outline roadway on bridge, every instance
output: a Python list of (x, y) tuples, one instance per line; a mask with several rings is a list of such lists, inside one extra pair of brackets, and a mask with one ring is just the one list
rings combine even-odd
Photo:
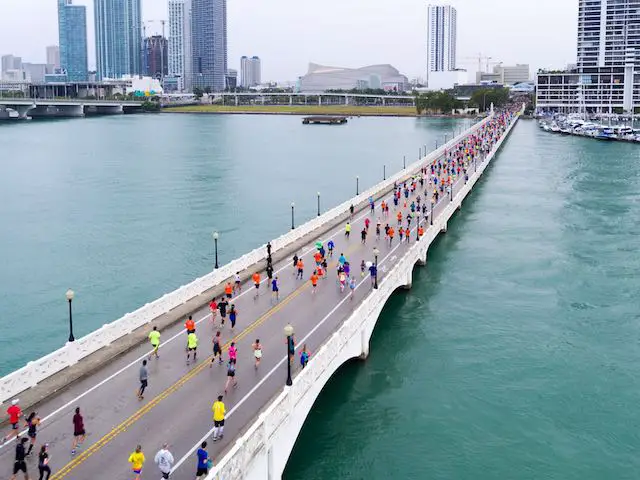
[[(238, 350), (237, 387), (224, 396), (227, 412), (224, 440), (215, 443), (211, 441), (212, 416), (211, 407), (217, 395), (222, 394), (226, 378), (226, 365), (210, 364), (213, 334), (219, 329), (219, 314), (214, 327), (207, 306), (193, 312), (199, 340), (198, 361), (187, 366), (185, 353), (186, 335), (182, 323), (163, 330), (160, 358), (149, 361), (149, 384), (143, 402), (136, 398), (139, 366), (151, 349), (147, 343), (115, 359), (95, 374), (78, 382), (39, 406), (38, 414), (44, 420), (39, 430), (37, 445), (48, 442), (54, 479), (85, 479), (106, 480), (131, 477), (128, 455), (141, 443), (147, 461), (141, 478), (158, 478), (158, 470), (152, 458), (165, 441), (177, 462), (171, 479), (193, 479), (196, 469), (195, 446), (208, 435), (208, 451), (215, 461), (283, 387), (286, 377), (286, 344), (283, 329), (287, 323), (293, 324), (298, 349), (305, 342), (312, 355), (369, 293), (372, 287), (368, 276), (360, 277), (360, 260), (373, 261), (373, 247), (379, 247), (379, 280), (392, 267), (415, 240), (416, 231), (414, 221), (410, 243), (399, 243), (397, 234), (391, 247), (384, 239), (384, 230), (380, 242), (375, 239), (375, 220), (398, 227), (392, 203), (388, 219), (381, 216), (378, 201), (374, 215), (366, 208), (354, 214), (350, 239), (344, 238), (345, 224), (340, 224), (300, 250), (305, 263), (304, 280), (297, 280), (290, 259), (284, 260), (274, 266), (280, 281), (280, 302), (273, 301), (269, 284), (263, 281), (258, 299), (254, 299), (254, 287), (244, 283), (242, 293), (230, 301), (237, 306), (238, 314), (235, 336), (231, 334), (228, 318), (222, 331), (226, 362), (228, 342), (235, 340)], [(329, 265), (328, 278), (319, 280), (317, 293), (313, 294), (309, 279), (314, 263), (312, 257), (316, 240), (327, 242), (331, 237), (337, 246)], [(348, 288), (341, 294), (336, 281), (336, 262), (341, 253), (345, 254), (358, 281), (354, 300), (350, 299)], [(70, 454), (73, 430), (72, 418), (76, 406), (81, 407), (88, 436), (75, 457)], [(12, 469), (15, 441), (0, 448), (0, 470), (3, 478)], [(251, 345), (258, 337), (263, 345), (262, 363), (256, 371)], [(366, 217), (370, 217), (371, 225), (366, 244), (361, 244), (360, 235)], [(37, 471), (37, 451), (27, 463), (32, 477)], [(436, 217), (449, 202), (446, 194), (433, 211)], [(464, 181), (460, 179), (453, 190), (458, 192)], [(300, 368), (297, 354), (294, 370)]]

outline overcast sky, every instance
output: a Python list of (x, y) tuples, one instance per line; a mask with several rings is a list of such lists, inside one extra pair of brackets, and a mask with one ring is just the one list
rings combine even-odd
[[(566, 64), (576, 62), (577, 0), (451, 0), (447, 2), (403, 0), (228, 0), (228, 28), (229, 68), (238, 68), (240, 55), (259, 56), (262, 60), (262, 80), (293, 80), (305, 73), (309, 62), (338, 66), (353, 67), (389, 62), (410, 78), (426, 75), (426, 8), (428, 3), (454, 5), (458, 12), (458, 66), (473, 71), (477, 70), (479, 52), (505, 64), (529, 63), (533, 74), (538, 68), (563, 68)], [(0, 54), (11, 53), (23, 57), (23, 61), (40, 63), (45, 61), (45, 46), (58, 44), (56, 0), (0, 0), (2, 11), (0, 18)], [(166, 0), (142, 0), (144, 21), (167, 19)], [(95, 56), (92, 0), (76, 0), (77, 4), (88, 5), (89, 68), (95, 68)], [(148, 23), (147, 33), (161, 30), (158, 22)]]

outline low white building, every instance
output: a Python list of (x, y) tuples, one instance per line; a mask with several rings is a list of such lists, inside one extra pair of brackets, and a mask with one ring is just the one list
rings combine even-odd
[(298, 91), (303, 92), (317, 93), (329, 90), (347, 90), (384, 89), (390, 91), (405, 92), (408, 88), (408, 78), (392, 66), (388, 64), (374, 65), (358, 68), (333, 67), (310, 63), (307, 74), (299, 78)]
[(460, 85), (468, 83), (468, 74), (466, 70), (459, 69), (457, 70), (428, 72), (428, 90), (446, 90), (454, 88), (456, 85)]

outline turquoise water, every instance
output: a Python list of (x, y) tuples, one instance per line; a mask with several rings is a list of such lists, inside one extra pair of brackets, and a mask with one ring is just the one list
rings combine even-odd
[(401, 169), (404, 155), (408, 162), (417, 160), (419, 148), (426, 144), (431, 151), (437, 142), (469, 122), (400, 118), (353, 118), (344, 126), (302, 126), (300, 116), (181, 115), (161, 114), (7, 123), (0, 125), (0, 329), (3, 333), (0, 354), (0, 376), (63, 345), (68, 336), (68, 313), (65, 291), (74, 288), (74, 330), (77, 338), (210, 271), (213, 264), (212, 230), (220, 231), (219, 250), (221, 263), (229, 261), (290, 229), (290, 202), (296, 203), (296, 224), (316, 215), (316, 192), (320, 192), (323, 211), (356, 194), (356, 175), (362, 190), (382, 179), (384, 164), (388, 175)]
[(640, 261), (636, 254), (639, 225), (640, 157), (638, 146), (551, 135), (538, 130), (532, 122), (522, 121), (480, 185), (465, 203), (462, 210), (430, 252), (427, 267), (415, 269), (413, 289), (396, 294), (384, 309), (374, 333), (369, 359), (346, 364), (322, 391), (297, 442), (284, 478), (399, 479), (528, 479), (589, 480), (638, 478), (640, 380), (636, 372), (640, 361), (638, 300)]

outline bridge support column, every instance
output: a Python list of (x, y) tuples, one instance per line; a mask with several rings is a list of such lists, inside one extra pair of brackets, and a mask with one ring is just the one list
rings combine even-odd
[(361, 353), (360, 357), (361, 359), (365, 359), (368, 357), (369, 353), (369, 341), (368, 341), (366, 332), (364, 329), (360, 331), (361, 337)]
[(238, 99), (238, 95), (235, 95), (235, 106), (237, 107), (239, 102)]
[(15, 106), (15, 110), (18, 112), (20, 120), (21, 119), (25, 119), (28, 117), (28, 113), (35, 108), (35, 104), (31, 104), (33, 105), (19, 105)]
[(411, 289), (412, 285), (412, 269), (409, 269), (409, 270), (406, 275), (405, 283), (402, 286), (402, 288), (406, 290)]
[(289, 95), (289, 105), (292, 105), (293, 103), (293, 99), (292, 95)]
[(447, 231), (447, 223), (445, 222), (442, 226), (440, 230), (440, 233), (446, 233)]
[(322, 97), (320, 96), (318, 96), (318, 105), (322, 105)]

